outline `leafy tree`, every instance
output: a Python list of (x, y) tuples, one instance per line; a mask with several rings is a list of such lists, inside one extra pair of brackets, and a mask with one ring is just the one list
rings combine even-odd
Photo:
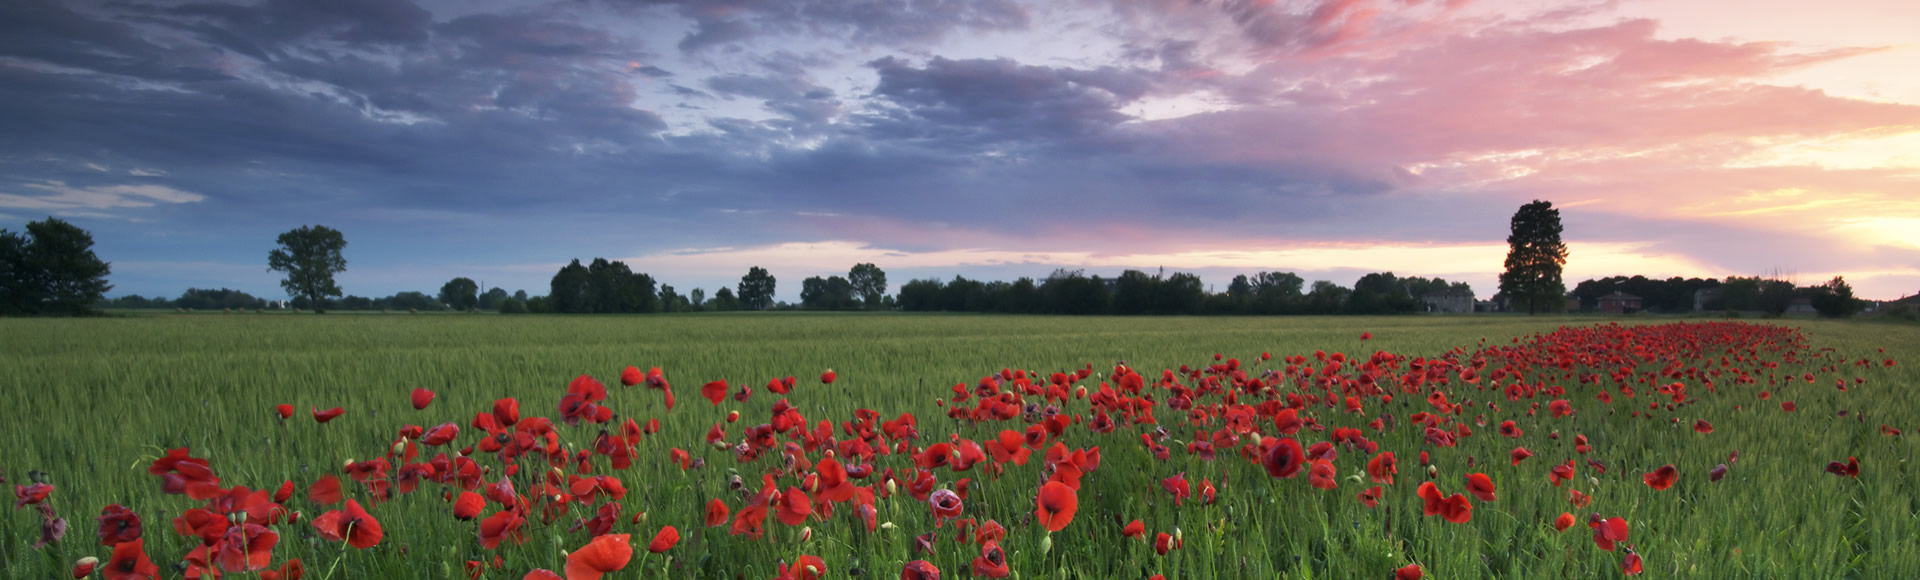
[(512, 298), (503, 288), (495, 287), (482, 294), (478, 298), (478, 308), (485, 310), (498, 310), (503, 303)]
[(269, 271), (279, 271), (288, 274), (280, 285), (292, 296), (305, 297), (316, 314), (324, 311), (323, 299), (342, 295), (332, 276), (346, 269), (346, 262), (341, 252), (347, 244), (341, 232), (324, 226), (303, 226), (281, 234), (277, 239), (279, 247), (269, 253)]
[(940, 310), (942, 306), (941, 297), (944, 286), (940, 281), (933, 279), (917, 279), (904, 284), (898, 294), (897, 302), (902, 310), (923, 312)]
[(1128, 269), (1124, 271), (1114, 282), (1111, 303), (1111, 313), (1121, 315), (1136, 315), (1149, 313), (1154, 310), (1160, 280), (1141, 271)]
[[(550, 290), (544, 305), (550, 312), (565, 313), (591, 312), (593, 299), (590, 286), (592, 281), (587, 268), (576, 258), (558, 271), (550, 281)], [(533, 309), (530, 302), (529, 309)]]
[(662, 284), (659, 289), (658, 296), (660, 307), (663, 312), (676, 312), (684, 310), (686, 306), (686, 299), (677, 294), (673, 286)]
[(1836, 276), (1824, 285), (1815, 287), (1811, 299), (1812, 305), (1821, 315), (1836, 318), (1842, 318), (1850, 316), (1857, 310), (1858, 303), (1854, 298), (1851, 287), (1842, 276)]
[(397, 293), (387, 299), (389, 306), (396, 309), (431, 311), (443, 309), (443, 306), (432, 297), (422, 292), (414, 291), (407, 291)]
[(473, 310), (478, 304), (478, 286), (476, 282), (466, 277), (456, 277), (443, 285), (438, 294), (438, 300), (449, 307), (459, 310)]
[(241, 291), (222, 288), (218, 290), (190, 288), (179, 297), (171, 302), (172, 307), (179, 308), (201, 310), (246, 309), (264, 307), (265, 301)]
[(110, 273), (110, 264), (99, 259), (92, 250), (93, 241), (89, 232), (60, 219), (49, 217), (44, 220), (28, 223), (25, 237), (0, 228), (0, 313), (87, 315), (112, 287), (104, 278)]
[(773, 306), (773, 299), (776, 289), (776, 279), (764, 269), (754, 265), (746, 275), (742, 277), (738, 287), (737, 297), (742, 308), (756, 310), (765, 310)]
[(738, 299), (731, 288), (721, 287), (716, 292), (710, 303), (710, 309), (718, 311), (733, 311), (740, 309), (740, 304)]
[(695, 288), (689, 294), (689, 305), (691, 309), (696, 311), (704, 309), (705, 305), (705, 291), (700, 288)]
[(885, 272), (870, 262), (854, 265), (846, 279), (851, 283), (853, 293), (870, 309), (878, 307), (883, 299), (887, 285)]
[(1198, 276), (1190, 273), (1177, 272), (1159, 282), (1156, 300), (1158, 312), (1169, 314), (1200, 314), (1206, 298), (1205, 285)]
[(812, 309), (820, 309), (825, 295), (825, 279), (818, 276), (812, 276), (802, 280), (802, 289), (800, 295), (802, 307)]
[(1346, 304), (1348, 298), (1353, 291), (1329, 281), (1319, 280), (1313, 283), (1310, 291), (1305, 297), (1307, 311), (1318, 314), (1332, 314), (1340, 312)]
[(498, 306), (499, 313), (504, 314), (523, 314), (528, 312), (526, 301), (518, 298), (509, 297), (501, 302)]
[(1283, 314), (1295, 312), (1303, 301), (1305, 280), (1292, 272), (1261, 272), (1250, 280), (1255, 303), (1254, 311), (1264, 314)]
[(528, 295), (524, 289), (516, 291), (513, 296), (514, 299), (523, 302), (529, 299)]
[(1516, 305), (1525, 303), (1530, 315), (1544, 309), (1558, 308), (1563, 302), (1566, 291), (1562, 278), (1562, 269), (1569, 253), (1561, 238), (1563, 230), (1558, 210), (1553, 209), (1550, 202), (1536, 200), (1521, 207), (1511, 219), (1510, 250), (1505, 262), (1505, 270), (1499, 277), (1500, 291)]

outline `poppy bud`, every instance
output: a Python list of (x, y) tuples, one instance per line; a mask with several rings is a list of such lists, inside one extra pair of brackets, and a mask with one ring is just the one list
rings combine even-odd
[(803, 528), (800, 537), (800, 541), (804, 543), (810, 541), (813, 534), (813, 529), (809, 526)]
[(1050, 532), (1043, 537), (1040, 543), (1040, 552), (1043, 556), (1049, 553), (1052, 546), (1051, 534)]
[(896, 480), (890, 479), (886, 483), (886, 487), (888, 495), (891, 496), (898, 493)]
[(1437, 478), (1438, 472), (1437, 467), (1431, 464), (1427, 466), (1427, 476), (1431, 479)]
[(1599, 480), (1595, 477), (1590, 475), (1588, 479), (1591, 487), (1599, 487)]
[(895, 524), (889, 521), (881, 523), (878, 527), (883, 530), (891, 530), (895, 528)]
[(392, 452), (396, 454), (403, 454), (405, 450), (408, 439), (404, 437), (402, 437), (393, 444), (392, 448)]
[(77, 579), (89, 577), (100, 562), (97, 557), (87, 556), (76, 561), (73, 570), (73, 577)]

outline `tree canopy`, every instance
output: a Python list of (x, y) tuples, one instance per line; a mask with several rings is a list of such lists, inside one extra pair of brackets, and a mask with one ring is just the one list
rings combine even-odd
[(1511, 233), (1507, 239), (1510, 249), (1505, 261), (1505, 270), (1499, 277), (1500, 292), (1509, 298), (1516, 311), (1523, 303), (1530, 314), (1543, 310), (1556, 309), (1563, 304), (1566, 292), (1561, 272), (1569, 253), (1561, 238), (1563, 229), (1558, 210), (1549, 202), (1537, 200), (1521, 207), (1511, 219)]
[(28, 223), (24, 236), (0, 228), (0, 314), (52, 314), (75, 315), (88, 314), (113, 286), (104, 279), (111, 272), (110, 264), (99, 259), (92, 250), (93, 240), (87, 231), (57, 218), (49, 217), (44, 220)]
[(449, 307), (459, 310), (473, 310), (479, 305), (478, 285), (474, 280), (464, 277), (456, 277), (442, 286), (438, 294), (439, 301)]
[(737, 296), (741, 308), (753, 310), (765, 310), (773, 306), (776, 287), (776, 279), (765, 269), (754, 265), (742, 278), (737, 288)]
[(276, 240), (279, 247), (269, 252), (269, 270), (287, 273), (281, 284), (289, 296), (304, 298), (316, 313), (323, 312), (324, 298), (343, 295), (335, 282), (334, 274), (345, 271), (347, 263), (341, 252), (347, 244), (341, 232), (324, 226), (303, 226), (281, 234)]

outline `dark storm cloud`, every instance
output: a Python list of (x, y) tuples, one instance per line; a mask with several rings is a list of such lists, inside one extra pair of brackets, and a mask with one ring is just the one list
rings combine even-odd
[(1027, 10), (1012, 0), (609, 0), (609, 4), (636, 6), (672, 6), (678, 14), (693, 21), (696, 27), (678, 42), (679, 49), (694, 52), (745, 40), (764, 34), (786, 34), (845, 39), (861, 45), (901, 45), (933, 42), (959, 31), (1017, 30), (1026, 28), (1031, 20)]
[(1131, 118), (1117, 109), (1147, 93), (1153, 83), (1145, 73), (1113, 68), (1079, 69), (1026, 65), (1007, 59), (952, 60), (936, 57), (919, 68), (892, 56), (869, 62), (880, 78), (872, 93), (892, 106), (869, 119), (872, 129), (881, 136), (904, 139), (948, 139), (960, 142), (1046, 140), (1090, 137)]

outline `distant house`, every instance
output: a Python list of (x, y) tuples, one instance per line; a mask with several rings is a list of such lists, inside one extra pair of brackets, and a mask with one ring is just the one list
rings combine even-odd
[(1616, 291), (1598, 299), (1599, 310), (1604, 313), (1617, 314), (1631, 314), (1642, 310), (1642, 297)]
[(1788, 307), (1785, 312), (1790, 313), (1805, 313), (1809, 314), (1817, 312), (1809, 298), (1795, 298), (1790, 302)]
[(1449, 289), (1429, 292), (1419, 297), (1428, 312), (1441, 313), (1472, 313), (1475, 309), (1475, 297), (1471, 292)]

